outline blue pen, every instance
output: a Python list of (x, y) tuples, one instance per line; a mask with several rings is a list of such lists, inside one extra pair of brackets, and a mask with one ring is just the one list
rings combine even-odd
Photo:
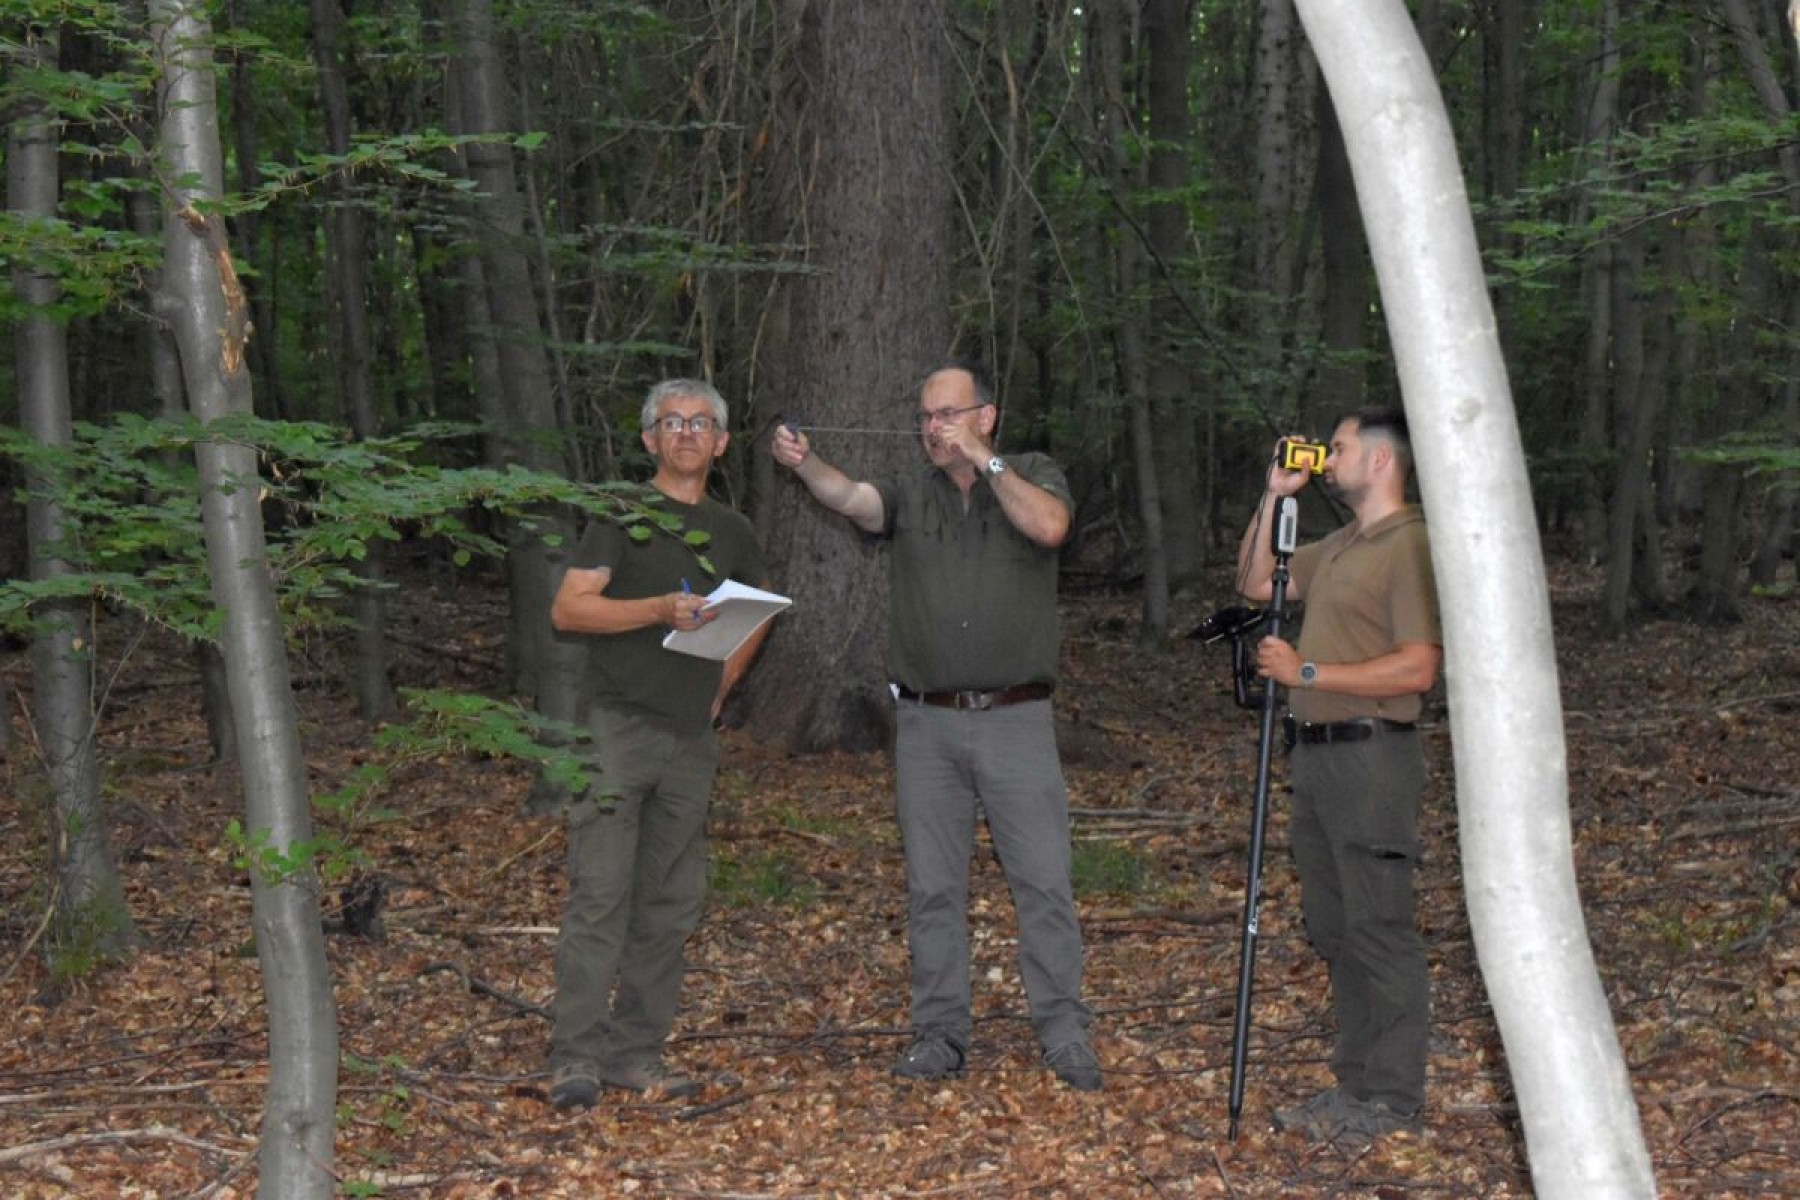
[(686, 578), (682, 578), (680, 582), (683, 594), (691, 594), (691, 587), (688, 580)]

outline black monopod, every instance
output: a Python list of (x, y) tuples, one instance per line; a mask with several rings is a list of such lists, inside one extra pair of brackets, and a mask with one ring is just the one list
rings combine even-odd
[[(1236, 1141), (1243, 1104), (1245, 1069), (1254, 966), (1261, 901), (1260, 882), (1279, 691), (1272, 680), (1268, 680), (1263, 693), (1257, 775), (1253, 807), (1248, 874), (1242, 932), (1229, 1097), (1229, 1140)], [(1270, 603), (1266, 612), (1267, 636), (1280, 637), (1290, 560), (1296, 546), (1298, 502), (1293, 496), (1278, 498), (1272, 532), (1275, 562)]]

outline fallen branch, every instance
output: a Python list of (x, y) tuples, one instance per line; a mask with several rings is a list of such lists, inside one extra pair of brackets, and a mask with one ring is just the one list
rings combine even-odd
[(142, 1141), (161, 1141), (170, 1142), (224, 1157), (234, 1156), (238, 1151), (213, 1144), (166, 1127), (152, 1126), (143, 1128), (99, 1131), (91, 1133), (70, 1135), (0, 1149), (0, 1163), (9, 1163), (40, 1154), (92, 1145)]
[(675, 1120), (688, 1121), (727, 1109), (764, 1095), (790, 1090), (793, 1084), (782, 1082), (743, 1090), (709, 1103), (689, 1106), (675, 1113)]
[(494, 999), (518, 1011), (538, 1016), (548, 1021), (553, 1019), (549, 1008), (514, 995), (469, 974), (465, 967), (457, 963), (444, 961), (429, 964), (420, 970), (419, 977), (423, 978), (432, 974), (442, 972), (454, 973), (462, 982), (466, 991)]

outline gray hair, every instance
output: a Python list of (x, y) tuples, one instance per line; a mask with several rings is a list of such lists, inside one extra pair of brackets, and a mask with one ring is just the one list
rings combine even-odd
[(641, 429), (650, 430), (657, 418), (662, 401), (675, 397), (698, 398), (707, 402), (719, 430), (725, 430), (728, 423), (728, 406), (720, 393), (710, 383), (693, 379), (668, 379), (653, 385), (646, 396), (640, 415)]

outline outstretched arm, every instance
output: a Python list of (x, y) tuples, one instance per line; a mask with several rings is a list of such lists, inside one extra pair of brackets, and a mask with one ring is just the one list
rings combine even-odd
[(846, 517), (859, 528), (871, 533), (880, 532), (885, 520), (885, 509), (879, 492), (868, 482), (855, 480), (811, 452), (809, 439), (784, 425), (777, 425), (771, 444), (776, 461), (794, 472), (817, 501), (825, 507)]

